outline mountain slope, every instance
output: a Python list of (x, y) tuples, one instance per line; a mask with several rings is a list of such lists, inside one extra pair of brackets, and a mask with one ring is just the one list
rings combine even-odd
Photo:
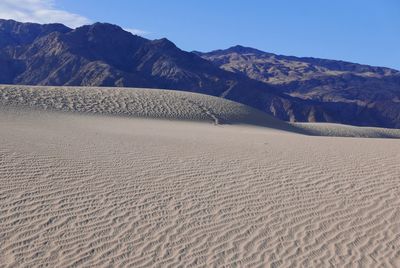
[[(268, 107), (273, 103), (292, 102), (295, 98), (281, 94), (272, 88), (261, 83), (243, 76), (222, 70), (211, 63), (192, 53), (183, 51), (178, 48), (167, 39), (163, 39), (151, 41), (141, 37), (133, 35), (114, 25), (103, 23), (97, 23), (73, 29), (56, 25), (48, 25), (28, 24), (11, 21), (0, 20), (1, 36), (10, 36), (4, 46), (0, 48), (1, 73), (0, 83), (38, 85), (72, 85), (95, 86), (127, 86), (161, 88), (190, 91), (228, 98), (244, 103), (271, 113)], [(284, 119), (288, 119), (288, 111), (280, 111)]]
[[(30, 23), (21, 23), (10, 20), (0, 20), (0, 83), (9, 84), (68, 86), (108, 86), (161, 88), (188, 91), (222, 97), (254, 107), (284, 120), (291, 121), (331, 122), (386, 127), (399, 127), (399, 108), (392, 105), (361, 105), (357, 102), (332, 99), (327, 94), (322, 97), (303, 97), (307, 94), (284, 89), (295, 87), (291, 85), (283, 88), (280, 83), (272, 83), (252, 76), (248, 73), (225, 68), (204, 54), (200, 56), (195, 53), (182, 51), (167, 39), (149, 40), (132, 34), (115, 25), (104, 23), (97, 23), (72, 29), (59, 24), (42, 25)], [(296, 78), (289, 83), (301, 83), (296, 88), (303, 89), (311, 94), (309, 82), (314, 79), (303, 80)], [(397, 85), (399, 77), (393, 74), (393, 88)], [(382, 100), (387, 101), (387, 93), (380, 95)], [(329, 88), (332, 83), (327, 78), (326, 82)], [(382, 77), (374, 78), (381, 83)]]
[(331, 118), (319, 118), (315, 121), (334, 121), (339, 119), (343, 123), (363, 125), (376, 125), (396, 127), (400, 127), (400, 71), (382, 67), (376, 67), (340, 61), (311, 58), (302, 58), (277, 55), (250, 48), (240, 46), (236, 46), (225, 50), (218, 50), (207, 53), (195, 52), (200, 56), (212, 62), (224, 70), (245, 75), (252, 79), (260, 81), (268, 85), (272, 85), (283, 93), (306, 100), (312, 100), (321, 103), (324, 107), (324, 111), (332, 114), (336, 109), (336, 115)]

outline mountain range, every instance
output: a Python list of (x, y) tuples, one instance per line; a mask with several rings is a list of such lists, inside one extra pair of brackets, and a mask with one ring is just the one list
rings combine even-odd
[(400, 128), (400, 72), (392, 69), (358, 64), (341, 61), (276, 55), (251, 48), (238, 46), (206, 53), (198, 52), (187, 52), (180, 49), (167, 39), (150, 40), (132, 34), (115, 25), (104, 23), (97, 23), (72, 29), (60, 24), (48, 24), (22, 23), (11, 20), (0, 20), (0, 84), (13, 84), (69, 86), (110, 86), (159, 88), (188, 91), (217, 96), (243, 103), (288, 121), (319, 122), (331, 122), (367, 126), (374, 126)]

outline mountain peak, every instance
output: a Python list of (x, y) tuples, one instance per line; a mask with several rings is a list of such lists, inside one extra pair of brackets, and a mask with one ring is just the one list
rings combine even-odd
[(103, 47), (109, 46), (110, 48), (109, 53), (114, 53), (112, 49), (118, 49), (122, 47), (130, 46), (134, 43), (141, 43), (149, 40), (133, 35), (119, 26), (113, 24), (96, 22), (96, 23), (89, 25), (85, 25), (77, 28), (69, 33), (70, 37), (74, 39), (81, 40), (87, 40), (90, 42), (94, 42)]
[(162, 39), (157, 39), (152, 41), (152, 44), (159, 48), (177, 48), (175, 44), (173, 42), (166, 38), (160, 38)]
[(62, 24), (57, 23), (51, 24), (46, 24), (28, 23), (19, 22), (12, 20), (8, 20), (0, 19), (0, 48), (5, 47), (9, 45), (22, 45), (33, 42), (36, 39), (45, 35), (55, 32), (66, 33), (73, 30)]
[(243, 45), (236, 45), (226, 49), (222, 49), (214, 50), (210, 52), (206, 52), (192, 51), (194, 53), (200, 56), (220, 55), (231, 54), (229, 53), (246, 54), (265, 55), (269, 56), (274, 55), (254, 48), (242, 46)]
[(119, 26), (113, 24), (97, 22), (90, 25), (84, 25), (79, 27), (74, 30), (80, 32), (103, 33), (107, 33), (124, 32), (128, 33)]
[(19, 26), (19, 27), (23, 26), (27, 27), (31, 26), (43, 28), (49, 27), (62, 28), (71, 30), (71, 29), (64, 25), (60, 23), (54, 23), (42, 24), (31, 22), (21, 22), (10, 19), (1, 19), (0, 17), (0, 27), (6, 27), (4, 26), (13, 27)]
[(241, 54), (245, 54), (250, 53), (255, 54), (266, 53), (264, 52), (250, 47), (246, 47), (241, 45), (235, 45), (237, 46), (233, 46), (225, 50), (225, 51), (229, 52), (233, 52)]

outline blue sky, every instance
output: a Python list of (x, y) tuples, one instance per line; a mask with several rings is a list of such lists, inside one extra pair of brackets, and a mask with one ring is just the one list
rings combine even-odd
[[(97, 21), (114, 23), (150, 39), (166, 37), (185, 50), (208, 51), (240, 44), (279, 54), (301, 56), (309, 56), (343, 60), (374, 65), (392, 67), (400, 70), (400, 0), (394, 0), (246, 0), (198, 0), (113, 0), (2, 0), (3, 4), (0, 3), (0, 17), (13, 17), (18, 20), (44, 22), (58, 21), (74, 27), (83, 24)], [(32, 3), (37, 6), (29, 8)], [(25, 17), (20, 14), (27, 13)], [(12, 11), (19, 8), (18, 12)]]

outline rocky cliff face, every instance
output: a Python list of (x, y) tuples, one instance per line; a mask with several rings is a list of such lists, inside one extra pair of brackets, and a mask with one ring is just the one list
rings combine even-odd
[[(0, 83), (38, 85), (150, 87), (189, 91), (223, 97), (252, 106), (284, 120), (299, 121), (322, 121), (391, 127), (400, 127), (399, 108), (399, 83), (400, 77), (396, 71), (390, 69), (315, 59), (302, 59), (278, 56), (253, 49), (240, 47), (204, 54), (182, 51), (167, 39), (149, 40), (132, 34), (113, 24), (97, 23), (72, 29), (60, 24), (41, 25), (30, 23), (21, 23), (10, 20), (0, 20)], [(343, 89), (343, 84), (348, 86), (340, 95), (338, 88)], [(356, 85), (361, 85), (360, 89), (352, 90)]]

